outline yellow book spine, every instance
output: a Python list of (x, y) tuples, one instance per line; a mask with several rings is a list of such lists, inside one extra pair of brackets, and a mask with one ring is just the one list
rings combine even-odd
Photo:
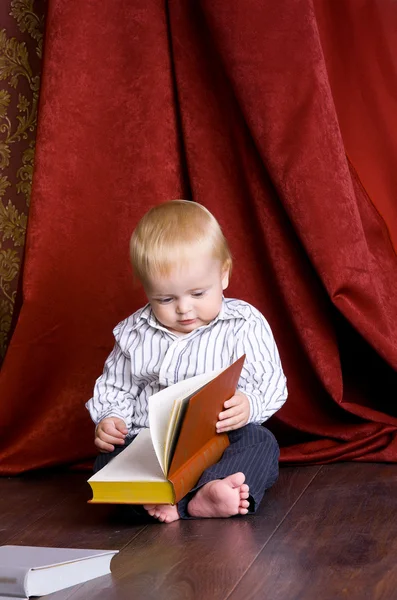
[(92, 489), (93, 497), (88, 503), (138, 504), (173, 504), (175, 501), (175, 495), (172, 483), (168, 481), (160, 482), (103, 481), (94, 481), (89, 483)]

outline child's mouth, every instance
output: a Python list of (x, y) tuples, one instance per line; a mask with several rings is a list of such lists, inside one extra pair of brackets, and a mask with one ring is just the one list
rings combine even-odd
[(178, 322), (182, 325), (189, 325), (193, 324), (196, 320), (197, 319), (190, 319), (188, 320), (182, 320)]

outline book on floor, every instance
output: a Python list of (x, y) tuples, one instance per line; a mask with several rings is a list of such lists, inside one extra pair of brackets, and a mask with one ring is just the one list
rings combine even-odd
[(194, 487), (204, 470), (218, 461), (229, 444), (228, 434), (224, 433), (216, 433), (216, 423), (225, 401), (234, 395), (243, 365), (246, 356), (242, 356), (227, 368), (199, 375), (179, 382), (149, 397), (149, 428), (142, 429), (128, 447), (88, 480), (93, 493), (92, 503), (157, 504), (174, 504), (181, 499)]
[(100, 576), (110, 573), (110, 563), (117, 550), (78, 549), (7, 545), (0, 547), (0, 600), (15, 598), (27, 598), (31, 596), (40, 596), (49, 594), (74, 585), (80, 584)]

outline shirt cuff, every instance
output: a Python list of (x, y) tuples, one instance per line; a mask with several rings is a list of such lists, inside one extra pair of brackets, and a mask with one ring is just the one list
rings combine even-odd
[(106, 418), (110, 418), (113, 417), (122, 419), (125, 423), (127, 428), (129, 429), (126, 419), (125, 415), (120, 411), (115, 410), (113, 406), (109, 411), (102, 414), (101, 416), (97, 418), (95, 422), (96, 426), (98, 426), (100, 422)]
[(261, 408), (261, 404), (260, 400), (256, 398), (254, 394), (250, 394), (243, 389), (237, 389), (246, 396), (249, 402), (250, 411), (247, 423), (261, 423), (262, 421)]

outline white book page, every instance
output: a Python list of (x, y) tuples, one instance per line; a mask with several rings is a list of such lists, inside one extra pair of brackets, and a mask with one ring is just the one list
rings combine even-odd
[(111, 559), (111, 555), (101, 555), (89, 560), (66, 563), (42, 570), (34, 570), (29, 573), (26, 584), (26, 590), (28, 597), (33, 596), (42, 596), (53, 593), (66, 588), (89, 581), (97, 577), (111, 573), (110, 565)]
[(179, 382), (155, 394), (148, 399), (149, 411), (149, 426), (153, 445), (158, 461), (165, 476), (167, 475), (167, 462), (166, 449), (170, 447), (170, 440), (174, 427), (169, 427), (174, 421), (174, 413), (186, 397), (191, 395), (222, 372), (222, 369), (207, 373), (205, 373)]
[(109, 482), (116, 481), (148, 481), (152, 482), (167, 481), (167, 479), (163, 473), (154, 450), (149, 429), (146, 428), (141, 430), (137, 436), (126, 449), (117, 456), (109, 463), (89, 479), (89, 481), (105, 481)]

